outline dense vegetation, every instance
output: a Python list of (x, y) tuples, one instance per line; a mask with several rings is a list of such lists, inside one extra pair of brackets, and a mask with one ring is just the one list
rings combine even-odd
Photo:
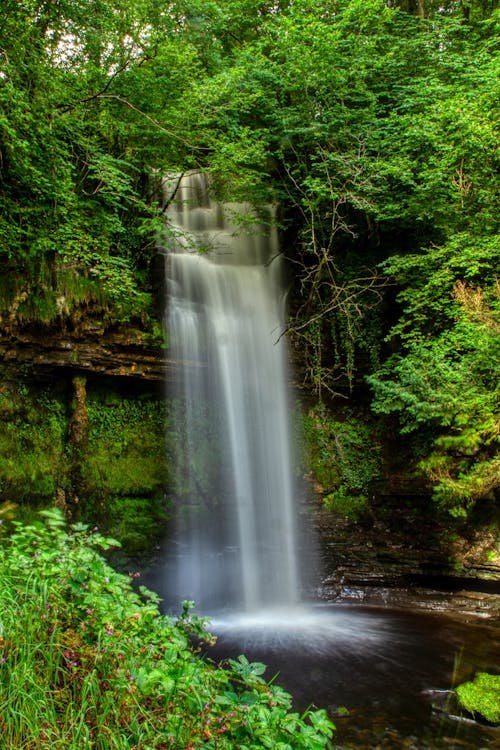
[(499, 419), (498, 154), (498, 3), (493, 0), (458, 2), (358, 0), (271, 2), (248, 0), (180, 0), (166, 6), (156, 0), (5, 0), (0, 25), (0, 314), (3, 331), (24, 325), (75, 327), (82, 316), (97, 315), (109, 324), (129, 320), (151, 328), (154, 316), (152, 268), (163, 207), (157, 198), (161, 174), (208, 168), (220, 197), (281, 202), (281, 222), (294, 280), (290, 330), (306, 381), (320, 399), (334, 404), (345, 398), (365, 398), (368, 382), (379, 432), (398, 430), (441, 507), (462, 515), (480, 501), (499, 496)]
[(306, 711), (302, 716), (291, 710), (291, 697), (277, 686), (267, 684), (263, 678), (264, 665), (240, 657), (221, 668), (201, 658), (193, 642), (211, 641), (204, 622), (190, 614), (187, 602), (177, 620), (159, 614), (156, 595), (141, 587), (139, 595), (131, 585), (135, 575), (121, 576), (106, 563), (100, 552), (117, 543), (79, 524), (66, 534), (60, 511), (45, 511), (45, 524), (19, 525), (6, 544), (0, 545), (0, 703), (3, 709), (0, 724), (3, 746), (8, 748), (126, 750), (154, 750), (203, 748), (253, 750), (267, 746), (276, 750), (319, 750), (328, 746), (333, 727), (324, 711)]
[(499, 698), (500, 688), (500, 676), (481, 672), (475, 675), (474, 680), (462, 684), (457, 687), (456, 692), (461, 706), (474, 715), (478, 714), (493, 724), (500, 724), (500, 702)]
[(168, 510), (166, 489), (171, 483), (168, 456), (174, 451), (170, 440), (165, 447), (166, 424), (169, 420), (164, 402), (150, 392), (137, 395), (120, 393), (108, 385), (88, 386), (84, 407), (85, 429), (78, 442), (74, 438), (74, 415), (76, 410), (69, 393), (57, 383), (38, 384), (9, 381), (5, 375), (0, 390), (0, 492), (3, 500), (29, 520), (33, 509), (51, 505), (56, 501), (72, 518), (99, 524), (120, 541), (130, 556), (151, 547), (152, 540), (162, 534)]

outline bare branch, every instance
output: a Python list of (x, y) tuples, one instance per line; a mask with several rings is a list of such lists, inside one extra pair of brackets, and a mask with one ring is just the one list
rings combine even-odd
[(154, 125), (160, 131), (182, 142), (192, 149), (202, 151), (206, 150), (206, 148), (194, 145), (181, 136), (165, 128), (157, 121), (149, 115), (137, 107), (128, 100), (119, 95), (111, 94), (99, 94), (93, 98), (100, 99), (111, 99), (123, 104), (143, 117)]

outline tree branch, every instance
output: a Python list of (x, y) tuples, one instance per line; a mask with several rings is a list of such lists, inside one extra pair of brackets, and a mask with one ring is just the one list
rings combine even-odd
[(111, 99), (123, 104), (143, 117), (156, 127), (159, 130), (169, 136), (181, 141), (190, 148), (201, 151), (207, 150), (205, 147), (196, 146), (181, 136), (165, 128), (156, 120), (133, 104), (127, 99), (115, 94), (107, 94), (98, 94), (93, 97), (95, 99)]

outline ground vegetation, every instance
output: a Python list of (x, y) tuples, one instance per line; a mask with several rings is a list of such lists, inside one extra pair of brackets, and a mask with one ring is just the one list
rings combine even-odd
[[(220, 666), (200, 657), (199, 646), (212, 640), (205, 621), (193, 615), (187, 602), (176, 617), (160, 616), (157, 596), (143, 587), (134, 588), (135, 574), (121, 575), (108, 565), (101, 554), (118, 543), (79, 523), (66, 533), (64, 516), (57, 510), (43, 511), (44, 523), (19, 524), (0, 546), (1, 589), (0, 594), (0, 700), (3, 708), (0, 722), (4, 747), (75, 750), (82, 747), (102, 750), (196, 748), (256, 750), (262, 748), (317, 750), (328, 747), (334, 726), (323, 711), (293, 712), (289, 694), (264, 679), (265, 664), (250, 663), (243, 655)], [(8, 522), (5, 517), (1, 517), (0, 534)]]

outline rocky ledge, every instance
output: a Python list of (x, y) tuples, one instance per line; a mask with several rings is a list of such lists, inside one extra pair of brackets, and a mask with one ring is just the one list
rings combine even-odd
[(412, 515), (404, 501), (385, 498), (386, 517), (382, 520), (376, 516), (355, 523), (337, 514), (317, 508), (315, 518), (321, 541), (322, 569), (328, 572), (314, 594), (320, 598), (329, 601), (361, 603), (370, 605), (452, 612), (460, 615), (491, 618), (500, 623), (500, 557), (496, 551), (496, 532), (483, 528), (474, 530), (456, 521), (427, 517), (427, 521)]
[(152, 336), (130, 326), (123, 326), (110, 328), (101, 323), (95, 321), (82, 329), (69, 332), (63, 330), (41, 328), (37, 330), (32, 327), (7, 331), (0, 331), (0, 357), (4, 364), (19, 367), (28, 364), (31, 370), (47, 374), (56, 373), (62, 369), (105, 376), (116, 376), (140, 378), (152, 381), (161, 381), (175, 373), (175, 362), (166, 356), (160, 342), (152, 340)]

